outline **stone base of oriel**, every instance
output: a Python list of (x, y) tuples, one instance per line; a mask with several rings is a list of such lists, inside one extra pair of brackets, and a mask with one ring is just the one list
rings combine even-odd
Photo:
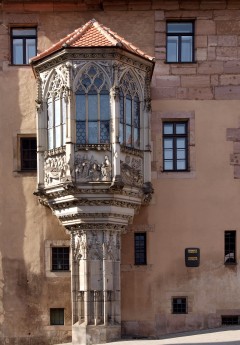
[(91, 325), (79, 324), (78, 322), (72, 326), (72, 345), (85, 345), (98, 344), (105, 343), (118, 340), (121, 338), (121, 326), (119, 325)]

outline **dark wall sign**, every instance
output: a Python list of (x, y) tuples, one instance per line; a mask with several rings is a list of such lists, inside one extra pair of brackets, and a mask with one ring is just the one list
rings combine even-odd
[(186, 267), (198, 267), (200, 263), (200, 249), (198, 248), (186, 248), (185, 251), (185, 263)]

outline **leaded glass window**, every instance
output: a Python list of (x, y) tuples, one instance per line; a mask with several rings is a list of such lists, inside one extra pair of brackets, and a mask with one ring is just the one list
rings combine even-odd
[(65, 145), (66, 137), (66, 121), (67, 105), (62, 91), (63, 87), (62, 82), (60, 77), (56, 74), (50, 86), (47, 101), (47, 120), (48, 142), (48, 150), (63, 146)]
[(109, 88), (104, 73), (96, 66), (92, 65), (87, 68), (82, 75), (76, 94), (76, 144), (105, 144), (110, 142), (110, 103)]
[(139, 96), (137, 90), (136, 83), (133, 77), (129, 71), (125, 76), (121, 83), (120, 90), (120, 116), (119, 135), (119, 139), (120, 143), (127, 146), (136, 148), (140, 148), (140, 101)]

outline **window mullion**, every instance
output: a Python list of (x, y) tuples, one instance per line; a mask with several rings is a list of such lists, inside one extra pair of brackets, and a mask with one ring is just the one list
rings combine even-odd
[(89, 116), (88, 111), (89, 110), (88, 103), (88, 93), (86, 93), (85, 102), (86, 100), (86, 115), (85, 119), (86, 123), (85, 127), (86, 129), (86, 143), (88, 143), (88, 122), (89, 124), (88, 120)]
[(100, 93), (98, 89), (97, 93), (97, 97), (98, 103), (97, 101), (98, 105), (97, 103), (98, 106), (97, 119), (98, 137), (98, 141), (96, 142), (100, 143), (101, 141), (101, 126), (100, 111)]

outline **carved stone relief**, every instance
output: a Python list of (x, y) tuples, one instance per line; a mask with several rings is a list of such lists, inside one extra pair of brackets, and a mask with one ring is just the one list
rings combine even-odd
[(75, 153), (75, 160), (74, 165), (76, 181), (79, 182), (88, 182), (107, 181), (111, 181), (111, 163), (108, 155), (105, 155), (102, 162), (100, 162), (96, 159), (95, 159), (93, 155), (89, 158), (88, 154)]
[(133, 186), (137, 187), (141, 187), (143, 183), (142, 164), (142, 159), (140, 158), (132, 157), (126, 154), (124, 163), (121, 159), (120, 163), (122, 180), (123, 180), (124, 184)]
[(77, 231), (73, 232), (72, 237), (73, 235), (72, 245), (73, 257), (75, 261), (82, 260), (103, 260), (120, 261), (120, 235), (118, 232), (105, 230), (103, 231), (89, 230), (87, 231)]
[(45, 181), (45, 185), (49, 185), (58, 183), (63, 182), (70, 181), (71, 179), (71, 175), (70, 166), (69, 162), (66, 162), (66, 158), (65, 154), (61, 154), (57, 156), (47, 157), (45, 160), (44, 165)]

